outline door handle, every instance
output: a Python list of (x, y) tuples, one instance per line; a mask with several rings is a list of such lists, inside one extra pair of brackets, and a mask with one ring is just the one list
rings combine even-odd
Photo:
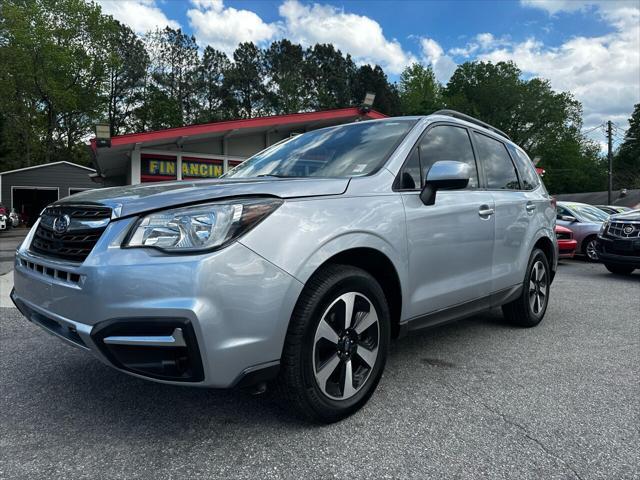
[(536, 209), (536, 205), (532, 203), (528, 203), (526, 206), (526, 211), (530, 213), (535, 211)]
[(478, 212), (479, 216), (488, 218), (490, 216), (494, 214), (495, 210), (487, 205), (482, 205), (479, 210)]

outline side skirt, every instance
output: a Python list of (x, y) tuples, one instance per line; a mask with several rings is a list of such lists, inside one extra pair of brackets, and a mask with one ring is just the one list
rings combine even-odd
[(448, 323), (466, 318), (483, 311), (509, 303), (520, 296), (523, 287), (522, 283), (483, 297), (455, 305), (450, 307), (412, 318), (400, 324), (400, 336), (412, 331), (435, 327)]

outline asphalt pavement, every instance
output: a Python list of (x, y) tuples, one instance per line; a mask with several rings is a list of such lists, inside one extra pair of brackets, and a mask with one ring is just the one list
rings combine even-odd
[(0, 231), (0, 275), (4, 275), (8, 273), (12, 270), (15, 257), (15, 251), (28, 233), (29, 229), (20, 227), (21, 228), (10, 228)]
[(63, 344), (22, 318), (15, 309), (0, 308), (0, 478), (170, 479), (174, 478), (401, 479), (497, 478), (502, 479), (640, 479), (640, 271), (626, 279), (609, 274), (602, 265), (569, 260), (562, 265), (552, 289), (551, 303), (544, 322), (535, 329), (520, 329), (506, 325), (497, 311), (394, 341), (385, 374), (375, 395), (363, 409), (345, 421), (328, 426), (310, 425), (293, 417), (269, 393), (255, 398), (241, 391), (221, 391), (167, 386), (136, 379), (111, 369), (81, 351)]

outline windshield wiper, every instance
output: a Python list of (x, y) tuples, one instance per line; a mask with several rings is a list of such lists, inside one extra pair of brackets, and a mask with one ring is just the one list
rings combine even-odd
[(304, 177), (291, 175), (273, 174), (260, 174), (256, 176), (259, 177), (265, 177), (284, 178), (302, 178)]

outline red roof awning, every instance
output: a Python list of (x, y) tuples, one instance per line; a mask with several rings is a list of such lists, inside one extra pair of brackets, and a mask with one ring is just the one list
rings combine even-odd
[[(269, 116), (246, 119), (227, 121), (171, 128), (153, 131), (115, 136), (111, 138), (111, 147), (148, 142), (164, 141), (169, 142), (174, 139), (218, 133), (227, 131), (247, 129), (273, 128), (277, 126), (284, 126), (294, 124), (318, 122), (319, 121), (348, 119), (352, 118), (377, 119), (383, 118), (387, 116), (374, 110), (363, 111), (356, 107), (322, 111)], [(90, 139), (91, 147), (96, 150), (95, 139)]]

